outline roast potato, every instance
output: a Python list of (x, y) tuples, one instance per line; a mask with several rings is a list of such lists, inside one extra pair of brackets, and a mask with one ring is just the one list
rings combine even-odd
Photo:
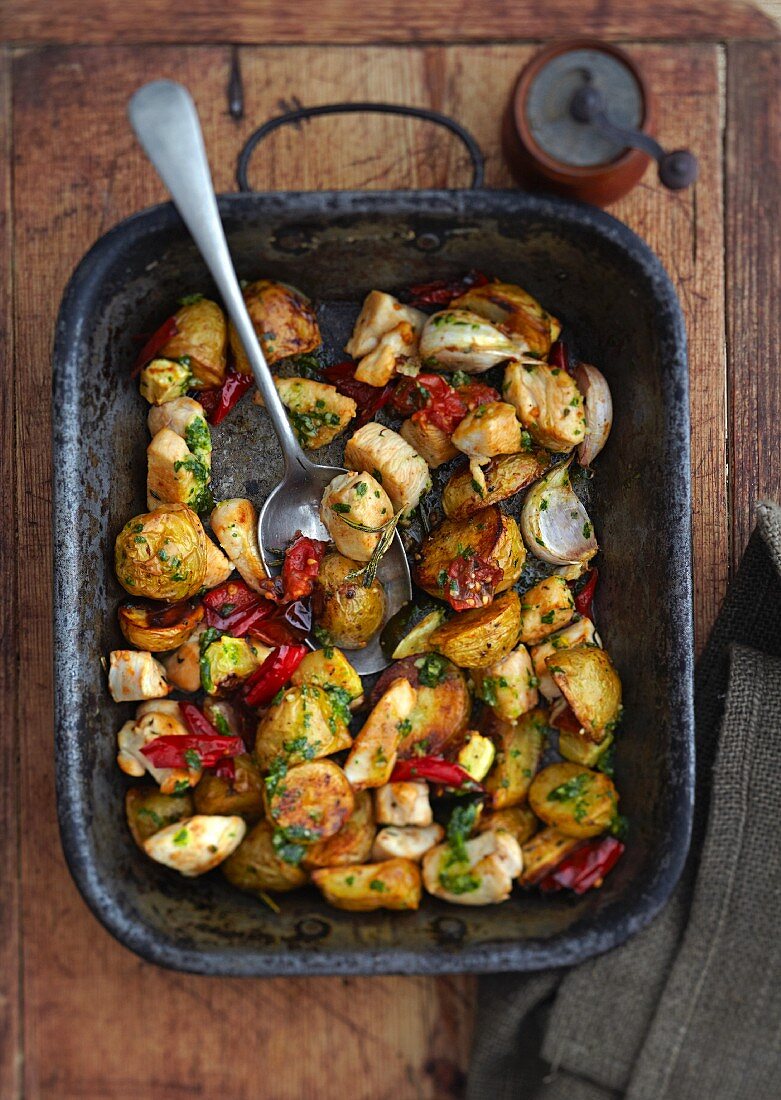
[(400, 759), (420, 754), (440, 754), (452, 742), (458, 739), (466, 728), (472, 708), (472, 702), (465, 674), (450, 661), (438, 654), (430, 653), (398, 661), (385, 670), (375, 686), (373, 697), (378, 698), (394, 680), (405, 678), (416, 691), (415, 704), (405, 719), (397, 751)]
[(202, 587), (207, 565), (206, 535), (196, 513), (184, 504), (168, 504), (134, 517), (126, 523), (117, 537), (115, 545), (115, 571), (120, 584), (133, 596), (174, 602), (194, 596)]
[[(558, 745), (559, 754), (567, 760), (591, 768), (596, 767), (600, 759), (614, 741), (613, 733), (607, 733), (603, 740), (597, 743), (586, 736), (581, 735), (570, 730), (559, 730)], [(555, 726), (555, 720), (551, 717), (551, 724)]]
[(168, 340), (158, 353), (161, 358), (171, 360), (184, 360), (193, 374), (192, 389), (206, 389), (220, 386), (225, 379), (226, 365), (227, 333), (226, 320), (222, 310), (218, 304), (205, 298), (181, 306), (174, 316), (178, 332)]
[(514, 722), (537, 705), (539, 695), (530, 655), (525, 647), (521, 644), (505, 657), (483, 669), (473, 670), (472, 677), (478, 697), (489, 706), (496, 716), (505, 721)]
[(570, 762), (564, 762), (550, 765), (536, 775), (528, 792), (529, 803), (534, 813), (546, 823), (573, 837), (585, 838), (599, 835), (606, 830), (617, 815), (618, 795), (614, 784), (607, 775)]
[(540, 477), (546, 468), (546, 456), (544, 452), (519, 451), (518, 453), (501, 455), (492, 459), (483, 469), (485, 492), (475, 481), (468, 465), (462, 467), (451, 475), (442, 491), (442, 507), (447, 517), (456, 520), (466, 519), (487, 506), (496, 504), (514, 495)]
[(375, 820), (371, 792), (358, 790), (355, 794), (354, 810), (339, 831), (334, 835), (307, 848), (301, 866), (308, 870), (323, 867), (341, 866), (365, 862), (370, 858), (375, 832)]
[(496, 754), (496, 747), (492, 740), (475, 730), (468, 730), (464, 736), (463, 743), (457, 755), (457, 763), (466, 770), (475, 781), (481, 782), (489, 772), (495, 760)]
[(255, 755), (262, 770), (267, 771), (279, 756), (292, 765), (325, 756), (350, 746), (351, 740), (342, 716), (334, 709), (327, 692), (311, 682), (287, 688), (280, 700), (272, 704), (263, 715), (258, 723), (255, 747)]
[(324, 868), (312, 872), (312, 881), (321, 891), (326, 901), (337, 908), (353, 911), (367, 912), (378, 909), (403, 910), (418, 909), (421, 897), (421, 879), (418, 865), (406, 859), (392, 859), (380, 863)]
[(568, 626), (551, 635), (543, 643), (531, 647), (531, 655), (540, 693), (549, 701), (560, 697), (561, 693), (548, 668), (547, 661), (551, 656), (569, 648), (585, 645), (601, 645), (600, 641), (591, 618), (577, 618)]
[[(260, 279), (245, 286), (243, 292), (245, 302), (266, 361), (270, 366), (289, 356), (305, 354), (315, 350), (322, 342), (315, 312), (309, 300), (294, 287), (268, 279)], [(235, 327), (231, 323), (229, 327), (229, 339), (235, 367), (241, 373), (252, 374), (252, 370)]]
[(379, 787), (388, 782), (396, 759), (398, 747), (405, 730), (404, 723), (415, 706), (416, 692), (405, 678), (393, 681), (377, 702), (355, 740), (345, 765), (346, 776), (356, 790), (372, 787)]
[(572, 592), (564, 577), (554, 575), (544, 579), (525, 592), (521, 598), (521, 641), (527, 645), (539, 644), (544, 638), (568, 625), (575, 615), (575, 606)]
[(146, 839), (143, 844), (144, 851), (152, 859), (177, 871), (185, 877), (195, 877), (210, 871), (224, 860), (238, 847), (246, 832), (246, 824), (240, 816), (197, 815), (165, 827)]
[(489, 726), (489, 731), (497, 747), (496, 763), (483, 784), (491, 797), (491, 805), (496, 810), (518, 805), (526, 799), (545, 746), (546, 715), (542, 710), (534, 710), (522, 716), (516, 725), (493, 719)]
[(559, 864), (566, 856), (570, 854), (583, 843), (581, 839), (567, 835), (554, 827), (546, 827), (537, 832), (522, 844), (523, 866), (520, 883), (525, 886), (535, 885)]
[(212, 695), (227, 694), (246, 680), (257, 670), (271, 651), (267, 646), (251, 644), (246, 638), (236, 638), (226, 634), (208, 644), (203, 644), (200, 660), (201, 686), (206, 693)]
[(193, 599), (164, 606), (157, 603), (134, 600), (125, 601), (119, 608), (118, 615), (120, 628), (127, 641), (138, 648), (155, 653), (175, 650), (186, 641), (203, 620), (204, 609), (200, 602)]
[(401, 435), (384, 425), (372, 421), (359, 428), (352, 436), (345, 447), (344, 458), (345, 466), (350, 469), (370, 471), (375, 480), (381, 484), (390, 498), (395, 512), (402, 511), (409, 513), (417, 506), (421, 497), (431, 486), (429, 471), (425, 461)]
[(361, 563), (330, 551), (323, 557), (314, 586), (312, 597), (312, 607), (314, 619), (322, 634), (331, 643), (348, 650), (364, 648), (381, 626), (385, 615), (386, 602), (385, 593), (379, 581), (375, 579), (370, 587), (365, 587), (361, 577), (348, 578), (348, 574), (361, 569)]
[(252, 822), (263, 815), (263, 780), (257, 765), (250, 755), (243, 754), (234, 757), (235, 775), (233, 779), (224, 778), (206, 770), (194, 790), (194, 801), (196, 812), (200, 814), (239, 815)]
[(211, 514), (210, 521), (212, 528), (229, 560), (233, 563), (243, 580), (255, 591), (262, 591), (262, 584), (268, 577), (261, 558), (258, 540), (258, 516), (252, 502), (244, 498), (231, 498), (219, 503)]
[(193, 812), (193, 801), (189, 792), (173, 795), (164, 795), (157, 786), (146, 785), (131, 787), (125, 794), (125, 808), (128, 825), (134, 840), (139, 847), (143, 848), (144, 841), (164, 827), (191, 816)]
[(235, 851), (223, 863), (221, 869), (228, 882), (242, 891), (261, 896), (266, 892), (279, 893), (290, 891), (306, 884), (308, 876), (297, 864), (290, 863), (280, 858), (273, 844), (274, 828), (268, 820), (262, 820), (251, 829)]
[(481, 286), (471, 287), (462, 295), (451, 302), (451, 307), (470, 310), (489, 321), (510, 337), (519, 350), (530, 352), (544, 357), (548, 355), (551, 345), (560, 336), (561, 323), (545, 310), (533, 297), (516, 285), (497, 282), (492, 282)]
[(586, 438), (586, 422), (582, 397), (573, 379), (565, 370), (537, 361), (524, 360), (507, 364), (502, 389), (502, 397), (513, 406), (521, 423), (535, 442), (555, 453), (568, 452)]
[(266, 783), (265, 800), (268, 815), (289, 840), (306, 845), (332, 837), (341, 829), (354, 810), (354, 792), (343, 770), (330, 760), (319, 759), (290, 768), (272, 784)]
[(502, 831), (510, 833), (520, 845), (524, 845), (535, 833), (539, 827), (540, 822), (526, 804), (496, 810), (481, 816), (477, 824), (477, 832), (494, 831)]
[(303, 659), (291, 677), (291, 684), (296, 687), (306, 683), (326, 689), (339, 689), (349, 697), (349, 705), (352, 710), (360, 704), (363, 698), (363, 690), (361, 678), (349, 662), (342, 651), (332, 646), (327, 646), (307, 654)]
[(546, 659), (547, 669), (591, 740), (601, 742), (617, 723), (621, 713), (621, 683), (612, 661), (605, 651), (592, 645), (581, 645), (555, 653)]
[(430, 635), (430, 646), (437, 652), (443, 654), (460, 667), (474, 670), (488, 667), (508, 654), (516, 645), (520, 627), (520, 601), (516, 592), (512, 590), (498, 597), (489, 605), (462, 612), (440, 626)]
[(320, 511), (321, 519), (339, 552), (352, 560), (362, 562), (369, 561), (381, 537), (383, 527), (392, 519), (394, 512), (390, 499), (378, 481), (368, 473), (347, 472), (334, 478), (324, 490)]
[(422, 543), (413, 568), (414, 579), (421, 588), (437, 598), (446, 599), (449, 589), (448, 569), (453, 561), (460, 557), (476, 556), (481, 560), (500, 569), (503, 577), (496, 587), (496, 593), (504, 592), (518, 580), (526, 557), (526, 553), (515, 519), (504, 514), (494, 505), (482, 509), (464, 520), (445, 519)]

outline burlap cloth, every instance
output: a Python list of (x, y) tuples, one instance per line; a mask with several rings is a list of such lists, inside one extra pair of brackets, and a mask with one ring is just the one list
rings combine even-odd
[(620, 948), (572, 969), (480, 978), (476, 1035), (467, 1089), (467, 1100), (601, 1100), (624, 1097), (628, 1100), (779, 1100), (781, 1096), (781, 669), (781, 507), (765, 501), (757, 507), (758, 523), (698, 666), (695, 679), (697, 787), (693, 842), (685, 872), (669, 903), (649, 927)]

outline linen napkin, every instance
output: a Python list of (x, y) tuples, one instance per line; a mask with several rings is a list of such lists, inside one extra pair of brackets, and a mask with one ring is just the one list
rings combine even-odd
[(466, 1100), (770, 1100), (781, 1097), (781, 655), (781, 508), (770, 501), (757, 506), (757, 525), (696, 670), (695, 683), (697, 774), (694, 834), (686, 869), (669, 903), (652, 924), (625, 945), (576, 967), (525, 975), (486, 976), (480, 979), (476, 1032)]

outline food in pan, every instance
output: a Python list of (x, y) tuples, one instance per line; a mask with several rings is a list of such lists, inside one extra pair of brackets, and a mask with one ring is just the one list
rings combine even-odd
[[(357, 912), (417, 909), (427, 894), (455, 905), (492, 906), (525, 889), (582, 892), (600, 885), (622, 853), (625, 827), (611, 765), (623, 709), (620, 675), (594, 624), (597, 536), (587, 508), (593, 464), (607, 440), (614, 415), (607, 380), (594, 365), (570, 362), (558, 321), (521, 287), (471, 273), (464, 281), (368, 293), (344, 349), (350, 360), (327, 362), (314, 306), (299, 289), (264, 277), (244, 287), (249, 312), (295, 433), (308, 450), (343, 441), (342, 466), (323, 494), (320, 510), (328, 541), (298, 535), (279, 551), (280, 572), (268, 576), (257, 544), (257, 500), (220, 497), (212, 478), (212, 450), (224, 446), (219, 425), (253, 384), (245, 354), (218, 302), (188, 296), (145, 344), (135, 365), (141, 394), (148, 401), (147, 510), (130, 518), (115, 538), (116, 576), (125, 593), (117, 611), (123, 644), (109, 655), (108, 687), (115, 701), (133, 705), (118, 733), (118, 765), (134, 781), (124, 806), (131, 837), (149, 858), (188, 878), (220, 870), (227, 882), (277, 910), (287, 892), (312, 885), (336, 908)], [(396, 530), (403, 538), (415, 584), (413, 599), (388, 620), (379, 563)], [(360, 678), (350, 656), (379, 636), (389, 666), (378, 677)]]

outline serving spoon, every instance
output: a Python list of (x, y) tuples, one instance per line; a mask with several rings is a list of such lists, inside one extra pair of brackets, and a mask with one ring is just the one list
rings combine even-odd
[[(326, 487), (344, 468), (313, 464), (300, 447), (281, 401), (245, 305), (221, 223), (196, 107), (187, 89), (175, 82), (161, 79), (141, 87), (130, 100), (127, 111), (134, 132), (165, 186), (208, 267), (246, 352), (252, 371), (283, 453), (284, 471), (282, 482), (271, 491), (260, 512), (258, 530), (261, 557), (269, 574), (274, 548), (286, 547), (299, 531), (312, 538), (329, 539), (328, 532), (320, 520), (319, 505)], [(386, 594), (386, 619), (412, 598), (409, 568), (400, 537), (396, 532), (377, 572)], [(379, 645), (379, 631), (365, 649), (350, 651), (350, 662), (361, 675), (377, 672), (388, 664)]]

